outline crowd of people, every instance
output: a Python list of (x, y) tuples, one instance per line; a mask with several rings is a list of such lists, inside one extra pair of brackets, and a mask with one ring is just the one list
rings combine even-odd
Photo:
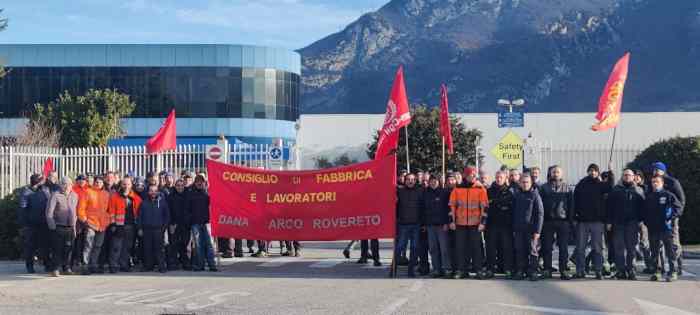
[[(438, 278), (466, 278), (489, 279), (500, 273), (513, 280), (551, 278), (556, 271), (562, 280), (585, 277), (592, 271), (596, 279), (612, 276), (618, 279), (637, 279), (635, 260), (643, 260), (652, 280), (674, 281), (682, 271), (679, 219), (683, 211), (685, 197), (679, 181), (666, 174), (666, 165), (659, 162), (652, 165), (654, 175), (645, 181), (642, 172), (626, 169), (617, 185), (612, 171), (601, 172), (597, 165), (591, 164), (585, 177), (574, 186), (566, 183), (561, 166), (551, 166), (542, 181), (540, 168), (531, 168), (524, 172), (502, 168), (492, 176), (473, 167), (443, 177), (424, 172), (399, 174), (397, 188), (395, 261), (400, 265), (408, 265), (408, 277), (415, 277), (417, 268), (420, 275)], [(244, 245), (251, 257), (268, 257), (271, 241), (219, 238), (213, 241), (209, 225), (209, 198), (206, 174), (186, 171), (176, 178), (171, 172), (149, 173), (145, 178), (111, 172), (98, 176), (90, 174), (59, 178), (57, 172), (31, 175), (30, 184), (20, 191), (18, 216), (24, 242), (23, 253), (28, 273), (35, 273), (35, 261), (41, 261), (48, 275), (74, 274), (74, 269), (82, 274), (129, 272), (138, 265), (141, 271), (201, 270), (217, 271), (216, 252), (222, 257), (244, 257)], [(343, 253), (348, 259), (355, 244), (361, 244), (361, 256), (357, 263), (366, 264), (371, 258), (376, 266), (381, 266), (378, 240), (350, 241)], [(301, 244), (296, 241), (279, 241), (280, 256), (301, 256)], [(555, 247), (558, 251), (558, 269), (552, 264)], [(576, 248), (570, 254), (569, 247), (572, 240)]]
[[(451, 173), (443, 180), (437, 176), (421, 172), (414, 174), (403, 172), (399, 175), (397, 211), (397, 241), (394, 254), (400, 265), (408, 265), (408, 277), (416, 277), (416, 266), (420, 275), (438, 278), (465, 278), (488, 279), (503, 273), (507, 279), (536, 281), (545, 278), (552, 278), (554, 272), (559, 272), (561, 279), (586, 278), (591, 271), (598, 281), (609, 275), (617, 279), (637, 280), (636, 260), (643, 259), (646, 267), (643, 272), (651, 275), (651, 281), (674, 281), (682, 271), (681, 247), (679, 233), (679, 219), (683, 211), (685, 196), (679, 181), (668, 175), (665, 164), (658, 162), (650, 166), (654, 174), (645, 182), (643, 172), (630, 169), (624, 169), (621, 181), (616, 183), (612, 170), (601, 172), (598, 165), (592, 163), (587, 169), (587, 175), (574, 186), (566, 183), (562, 167), (551, 166), (542, 180), (540, 168), (531, 168), (524, 172), (503, 168), (492, 177), (472, 167), (466, 168), (463, 173)], [(555, 246), (558, 250), (558, 269), (552, 265)], [(366, 263), (369, 256), (365, 248), (359, 263)], [(571, 240), (575, 246), (573, 253), (568, 252)]]

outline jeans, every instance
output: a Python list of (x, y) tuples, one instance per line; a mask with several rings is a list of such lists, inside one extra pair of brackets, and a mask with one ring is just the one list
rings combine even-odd
[(97, 231), (87, 226), (85, 233), (84, 246), (82, 254), (82, 264), (90, 269), (94, 269), (98, 267), (98, 262), (101, 251), (103, 245), (105, 233), (103, 232)]
[(410, 254), (408, 268), (408, 275), (414, 275), (417, 258), (417, 250), (420, 231), (420, 226), (416, 224), (398, 224), (398, 239), (394, 255), (397, 260), (400, 254), (408, 249), (410, 250)]
[(516, 231), (514, 234), (514, 245), (515, 253), (516, 271), (521, 273), (526, 272), (531, 275), (535, 273), (537, 269), (539, 247), (539, 240), (535, 240), (533, 237), (533, 233), (529, 232), (520, 232)]
[(630, 222), (623, 224), (613, 224), (613, 237), (615, 249), (614, 251), (615, 255), (615, 264), (618, 271), (634, 272), (635, 269), (634, 264), (636, 252), (636, 246), (639, 241), (639, 222)]
[(444, 225), (430, 225), (426, 227), (428, 235), (429, 242), (430, 256), (433, 264), (433, 271), (439, 273), (444, 273), (444, 268), (447, 266), (451, 266), (448, 241), (447, 232), (444, 228)]
[(559, 255), (558, 259), (559, 265), (559, 269), (561, 272), (565, 272), (569, 256), (568, 249), (568, 245), (570, 233), (570, 222), (558, 220), (556, 221), (548, 221), (544, 223), (542, 235), (542, 254), (544, 262), (544, 270), (553, 270), (553, 247), (556, 234), (557, 247), (559, 251)]
[(662, 232), (654, 231), (655, 232), (649, 231), (649, 236), (652, 255), (653, 266), (654, 272), (661, 272), (664, 268), (661, 258), (661, 247), (663, 246), (669, 266), (668, 273), (677, 272), (677, 264), (679, 253), (675, 250), (678, 248), (674, 246), (674, 239), (672, 231), (660, 231)]
[(71, 262), (71, 253), (75, 236), (74, 235), (75, 232), (73, 227), (67, 227), (57, 226), (55, 230), (52, 231), (53, 257), (53, 271), (58, 271), (60, 266), (64, 272), (65, 271), (70, 268)]
[(164, 254), (164, 229), (160, 227), (144, 227), (142, 241), (144, 252), (144, 258), (143, 269), (149, 270), (153, 268), (154, 264), (157, 265), (160, 270), (164, 270), (166, 266)]
[(191, 268), (191, 248), (190, 244), (191, 236), (191, 227), (188, 225), (177, 225), (175, 231), (174, 240), (171, 240), (171, 246), (174, 244), (177, 255), (177, 259), (183, 268)]
[(487, 252), (487, 269), (495, 273), (497, 269), (496, 266), (498, 256), (502, 257), (503, 268), (506, 272), (510, 271), (510, 272), (514, 271), (513, 244), (513, 232), (510, 227), (500, 226), (488, 226), (486, 231), (487, 237), (487, 244), (486, 248)]
[(123, 269), (127, 269), (131, 268), (131, 261), (130, 263), (131, 256), (134, 246), (134, 241), (136, 232), (134, 225), (124, 225), (122, 226), (116, 226), (116, 229), (112, 236), (110, 259), (109, 264), (110, 268), (115, 269), (119, 268)]
[(596, 272), (602, 272), (603, 264), (603, 258), (602, 254), (603, 242), (604, 224), (599, 222), (579, 222), (577, 227), (576, 268), (577, 273), (581, 274), (585, 273), (585, 253), (590, 236), (591, 248), (591, 253), (593, 261), (593, 267)]
[(216, 268), (215, 257), (211, 236), (208, 228), (206, 224), (192, 224), (192, 230), (194, 245), (196, 247), (195, 256), (193, 260), (193, 268), (200, 270), (204, 269), (205, 262), (210, 268)]
[(483, 266), (483, 261), (481, 244), (482, 240), (481, 232), (479, 231), (477, 226), (457, 226), (456, 231), (456, 252), (457, 266), (458, 270), (466, 274), (468, 273), (467, 263), (471, 261), (472, 268), (477, 272), (480, 272)]
[(33, 268), (34, 260), (34, 256), (37, 251), (39, 252), (39, 257), (45, 265), (47, 269), (51, 269), (52, 262), (50, 258), (50, 248), (53, 246), (49, 236), (49, 232), (47, 227), (34, 227), (27, 226), (22, 229), (23, 245), (23, 255), (27, 268)]

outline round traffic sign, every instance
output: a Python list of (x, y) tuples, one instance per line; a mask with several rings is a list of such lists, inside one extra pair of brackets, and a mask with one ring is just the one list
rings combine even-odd
[(215, 160), (219, 160), (222, 154), (222, 152), (220, 148), (218, 147), (211, 147), (208, 153), (209, 158)]

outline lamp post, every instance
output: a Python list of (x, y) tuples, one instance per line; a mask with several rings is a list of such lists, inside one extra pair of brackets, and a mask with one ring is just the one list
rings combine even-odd
[(519, 99), (511, 100), (503, 99), (499, 99), (496, 103), (500, 106), (508, 107), (509, 108), (509, 112), (512, 113), (513, 111), (513, 107), (521, 107), (525, 105), (525, 100), (521, 98)]

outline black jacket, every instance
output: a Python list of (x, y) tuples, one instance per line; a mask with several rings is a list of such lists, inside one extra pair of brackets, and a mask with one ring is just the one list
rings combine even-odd
[(672, 229), (674, 219), (678, 218), (682, 215), (683, 207), (679, 200), (674, 194), (667, 190), (663, 190), (661, 191), (649, 193), (646, 197), (644, 205), (643, 220), (650, 233), (655, 232), (670, 232)]
[(207, 190), (199, 190), (194, 188), (187, 193), (187, 207), (190, 211), (191, 215), (191, 224), (207, 224), (210, 220), (209, 213), (210, 199)]
[(606, 223), (611, 224), (623, 224), (643, 221), (642, 218), (645, 197), (642, 188), (634, 184), (629, 185), (621, 184), (614, 187), (612, 191), (608, 196), (607, 201), (607, 218)]
[(405, 187), (397, 190), (397, 224), (419, 224), (423, 222), (422, 215), (422, 208), (424, 204), (423, 199), (423, 189), (416, 186), (412, 188)]
[(162, 228), (170, 223), (170, 212), (167, 201), (162, 195), (158, 195), (155, 200), (147, 199), (142, 201), (139, 210), (139, 215), (137, 219), (137, 225), (141, 228)]
[(535, 233), (539, 234), (542, 230), (544, 218), (544, 212), (541, 197), (536, 191), (532, 190), (525, 192), (519, 192), (515, 195), (515, 199), (513, 213), (513, 230), (518, 232)]
[(38, 227), (47, 225), (46, 218), (46, 210), (51, 193), (49, 187), (44, 185), (38, 187), (38, 189), (34, 190), (29, 187), (25, 187), (20, 193), (20, 209), (18, 220), (22, 226)]
[(539, 193), (542, 199), (544, 210), (544, 221), (573, 221), (574, 213), (574, 197), (573, 193), (566, 182), (562, 181), (556, 181), (552, 180), (540, 186)]
[(449, 214), (450, 210), (449, 205), (449, 201), (450, 195), (449, 190), (441, 188), (433, 189), (429, 187), (424, 191), (423, 200), (423, 212), (422, 216), (424, 225), (442, 225), (450, 223), (450, 219)]
[(605, 222), (607, 218), (605, 212), (604, 195), (611, 191), (614, 183), (614, 177), (611, 172), (608, 181), (604, 182), (597, 178), (592, 178), (588, 176), (584, 178), (576, 185), (574, 193), (575, 215), (575, 220), (581, 222)]
[(681, 204), (684, 208), (686, 199), (684, 191), (680, 183), (676, 178), (664, 174), (664, 189), (674, 194)]
[(187, 192), (178, 193), (174, 188), (167, 198), (169, 208), (170, 212), (170, 224), (175, 224), (185, 226), (191, 226), (191, 214), (190, 210), (187, 205)]
[(502, 227), (512, 227), (513, 221), (514, 194), (513, 189), (505, 185), (501, 186), (494, 183), (487, 191), (489, 202), (489, 206), (487, 210), (488, 215), (487, 220), (487, 227), (495, 226)]

